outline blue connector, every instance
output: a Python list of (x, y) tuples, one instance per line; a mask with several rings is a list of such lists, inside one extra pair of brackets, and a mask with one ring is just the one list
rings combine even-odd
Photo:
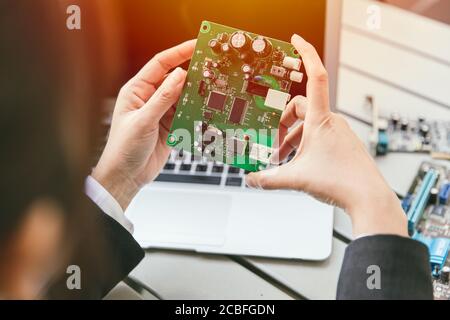
[(376, 147), (376, 154), (379, 155), (385, 155), (388, 153), (389, 143), (389, 139), (387, 133), (384, 131), (379, 131), (378, 136), (378, 143)]
[(410, 235), (414, 234), (416, 227), (422, 216), (429, 199), (431, 189), (433, 188), (437, 180), (439, 175), (437, 171), (431, 168), (426, 174), (420, 186), (419, 192), (416, 195), (409, 209), (407, 214), (408, 220), (408, 231)]
[(439, 203), (443, 205), (446, 205), (448, 202), (450, 195), (450, 183), (447, 183), (441, 186), (443, 187), (440, 188), (439, 197)]
[(434, 238), (429, 249), (430, 251), (430, 261), (432, 269), (433, 270), (437, 269), (440, 270), (445, 264), (448, 254), (450, 247), (450, 239), (446, 238)]
[(405, 211), (406, 214), (411, 206), (411, 204), (413, 199), (413, 195), (408, 193), (403, 199), (401, 203), (401, 205), (404, 211)]
[(427, 246), (429, 251), (430, 257), (430, 263), (432, 271), (434, 276), (438, 276), (439, 271), (443, 268), (446, 262), (450, 248), (450, 239), (446, 238), (432, 238), (426, 237), (419, 233), (414, 233), (413, 239), (421, 242)]

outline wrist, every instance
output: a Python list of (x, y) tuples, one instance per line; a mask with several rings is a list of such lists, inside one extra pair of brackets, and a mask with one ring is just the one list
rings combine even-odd
[(362, 235), (388, 234), (408, 237), (407, 224), (407, 218), (402, 208), (399, 200), (395, 193), (387, 186), (374, 191), (372, 191), (369, 197), (363, 197), (348, 207), (347, 211), (351, 218), (353, 227), (353, 233), (354, 237), (358, 237)]
[(136, 195), (140, 189), (138, 185), (131, 179), (124, 174), (113, 170), (106, 170), (99, 164), (93, 171), (91, 175), (96, 180), (112, 195), (119, 204), (125, 212), (132, 200)]

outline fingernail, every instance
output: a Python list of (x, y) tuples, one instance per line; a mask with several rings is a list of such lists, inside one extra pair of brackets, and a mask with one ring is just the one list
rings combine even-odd
[(179, 67), (175, 68), (177, 69), (174, 69), (170, 75), (170, 76), (173, 80), (177, 82), (181, 81), (181, 77), (183, 69)]
[(252, 178), (251, 177), (252, 174), (251, 173), (249, 174), (245, 177), (245, 181), (246, 185), (250, 188), (254, 188), (254, 187), (251, 182)]
[(270, 157), (269, 158), (269, 162), (272, 164), (279, 164), (280, 160), (279, 162), (279, 155), (280, 155), (278, 150), (274, 150)]
[(183, 69), (179, 68), (181, 67), (176, 67), (175, 70), (174, 69), (172, 73), (176, 75), (179, 75)]
[(292, 38), (291, 39), (292, 41), (297, 40), (303, 40), (303, 38), (297, 34), (293, 34)]

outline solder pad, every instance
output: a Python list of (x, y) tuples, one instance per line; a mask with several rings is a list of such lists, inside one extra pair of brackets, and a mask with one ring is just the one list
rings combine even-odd
[(250, 171), (257, 171), (266, 168), (272, 151), (273, 140), (279, 125), (280, 117), (290, 98), (291, 80), (301, 79), (299, 54), (291, 44), (210, 22), (204, 21), (201, 25), (195, 50), (189, 66), (186, 82), (181, 95), (167, 141), (168, 146)]

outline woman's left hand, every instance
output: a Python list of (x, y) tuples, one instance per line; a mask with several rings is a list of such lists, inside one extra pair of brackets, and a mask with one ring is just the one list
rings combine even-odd
[[(122, 87), (118, 96), (113, 116), (110, 134), (104, 151), (92, 175), (119, 203), (124, 211), (142, 186), (154, 180), (164, 165), (170, 153), (170, 148), (165, 144), (175, 111), (174, 105), (179, 98), (186, 78), (186, 72), (178, 66), (191, 58), (196, 44), (196, 40), (190, 40), (158, 54), (141, 69), (138, 74)], [(169, 70), (178, 67), (169, 74)]]

